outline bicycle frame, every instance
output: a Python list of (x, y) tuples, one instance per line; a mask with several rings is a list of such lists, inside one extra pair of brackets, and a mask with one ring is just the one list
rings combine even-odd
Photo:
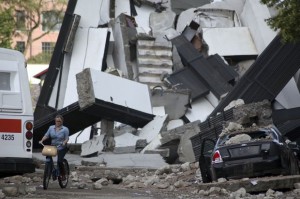
[(63, 166), (65, 175), (65, 179), (64, 179), (61, 177), (60, 177), (58, 165), (56, 167), (53, 160), (53, 157), (49, 156), (46, 157), (45, 166), (43, 180), (43, 188), (46, 190), (48, 187), (50, 180), (51, 176), (53, 181), (55, 181), (57, 178), (61, 188), (66, 188), (67, 186), (70, 172), (69, 167), (68, 161), (65, 159), (63, 159)]

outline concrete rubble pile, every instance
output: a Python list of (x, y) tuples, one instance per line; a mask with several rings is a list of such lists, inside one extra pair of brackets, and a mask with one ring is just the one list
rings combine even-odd
[[(149, 18), (149, 26), (146, 32), (145, 24), (138, 24), (140, 15), (134, 17), (122, 13), (114, 20), (110, 21), (108, 25), (112, 27), (114, 53), (124, 53), (125, 57), (113, 55), (115, 68), (122, 72), (115, 77), (105, 76), (102, 72), (91, 69), (86, 69), (76, 75), (79, 104), (81, 109), (85, 110), (94, 105), (98, 99), (114, 103), (121, 98), (119, 105), (136, 109), (145, 113), (150, 113), (154, 115), (154, 119), (142, 127), (137, 128), (114, 118), (101, 120), (101, 132), (82, 144), (81, 153), (83, 157), (95, 156), (106, 151), (117, 153), (159, 153), (169, 163), (197, 162), (190, 138), (200, 133), (200, 123), (206, 120), (208, 116), (238, 81), (263, 48), (257, 45), (262, 39), (266, 43), (271, 41), (254, 34), (255, 42), (250, 38), (253, 33), (252, 27), (248, 27), (242, 24), (247, 24), (249, 19), (249, 10), (254, 8), (264, 10), (265, 8), (255, 2), (251, 3), (247, 1), (242, 4), (231, 1), (218, 2), (197, 8), (192, 8), (182, 12), (176, 18), (176, 14), (165, 4), (165, 10), (153, 10), (154, 3), (150, 1), (136, 1), (137, 11), (142, 13), (147, 11)], [(261, 116), (250, 112), (250, 115), (239, 118), (239, 122), (236, 118), (231, 121), (242, 124)], [(100, 86), (117, 84), (123, 92), (117, 94), (114, 87), (106, 89)], [(277, 34), (267, 29), (267, 26), (258, 27), (264, 29), (272, 38)], [(213, 42), (218, 38), (222, 42), (229, 41), (225, 45)], [(228, 62), (225, 57), (239, 61), (233, 64)], [(150, 90), (148, 95), (147, 88), (139, 84), (147, 85)], [(273, 113), (270, 108), (268, 114)], [(267, 119), (272, 119), (269, 114)], [(271, 124), (272, 120), (265, 123)], [(254, 20), (262, 20), (260, 17)], [(242, 39), (237, 41), (237, 37)]]
[[(295, 176), (287, 179), (285, 176), (251, 179), (231, 180), (227, 182), (224, 178), (223, 181), (212, 183), (201, 183), (201, 178), (198, 163), (186, 163), (179, 165), (169, 165), (156, 170), (150, 169), (134, 169), (130, 168), (126, 169), (111, 169), (99, 166), (91, 162), (84, 162), (82, 165), (78, 166), (71, 172), (70, 176), (69, 187), (73, 189), (83, 189), (99, 191), (101, 195), (101, 190), (107, 187), (111, 187), (123, 189), (135, 189), (155, 193), (159, 192), (169, 197), (171, 196), (194, 199), (201, 197), (210, 198), (248, 198), (252, 199), (265, 198), (296, 198), (300, 191), (299, 176)], [(42, 186), (42, 173), (37, 173), (33, 174), (28, 174), (21, 176), (7, 177), (0, 180), (0, 185), (2, 188), (0, 192), (0, 198), (18, 197), (19, 198), (35, 198), (38, 191), (37, 187)], [(277, 191), (275, 189), (286, 188), (291, 190), (287, 192)]]

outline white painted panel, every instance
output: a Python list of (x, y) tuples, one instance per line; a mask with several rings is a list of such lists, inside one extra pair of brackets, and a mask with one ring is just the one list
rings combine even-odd
[(130, 16), (131, 15), (130, 10), (130, 5), (129, 0), (115, 0), (115, 18), (116, 18), (122, 13), (123, 13)]
[(192, 108), (190, 110), (190, 107), (185, 115), (189, 120), (191, 122), (198, 120), (202, 121), (201, 122), (205, 121), (207, 117), (214, 109), (214, 108), (210, 103), (209, 101), (204, 98), (199, 98), (201, 99), (198, 99), (191, 104)]
[(102, 66), (102, 62), (105, 45), (107, 33), (107, 29), (84, 28), (86, 29), (78, 29), (75, 40), (73, 48), (72, 55), (70, 63), (70, 69), (68, 74), (66, 87), (65, 96), (64, 100), (63, 107), (67, 106), (79, 100), (78, 99), (76, 84), (76, 74), (80, 72), (85, 68), (95, 68), (100, 70)]
[(164, 106), (160, 106), (158, 107), (154, 107), (152, 108), (154, 116), (155, 115), (162, 116), (166, 115), (165, 111), (165, 107)]
[(242, 21), (243, 25), (249, 27), (251, 33), (259, 54), (265, 49), (277, 34), (277, 33), (270, 28), (267, 24), (265, 20), (271, 17), (270, 11), (267, 6), (261, 3), (260, 0), (247, 0), (246, 2), (245, 0), (245, 5), (242, 13), (240, 17), (241, 21)]
[(145, 126), (142, 128), (140, 133), (139, 136), (140, 139), (146, 139), (148, 144), (149, 143), (152, 142), (160, 133), (167, 119), (168, 114), (164, 116), (157, 116), (150, 122)]
[(150, 33), (151, 30), (149, 22), (149, 17), (152, 12), (154, 12), (154, 8), (147, 6), (141, 6), (140, 8), (136, 6), (137, 7), (135, 7), (138, 14), (139, 15), (135, 16), (135, 19), (138, 25), (137, 30), (139, 32), (146, 33)]
[(287, 109), (300, 107), (300, 95), (295, 81), (293, 77), (286, 85), (282, 90), (277, 96), (275, 99), (281, 106)]
[(99, 25), (97, 24), (102, 24), (109, 21), (109, 1), (107, 0), (87, 0), (78, 0), (74, 13), (81, 16), (79, 27), (86, 27), (84, 28), (91, 27), (96, 27)]
[(136, 145), (137, 140), (141, 139), (139, 137), (134, 135), (131, 133), (124, 133), (121, 135), (117, 136), (116, 135), (114, 139), (115, 141), (115, 148), (122, 147), (126, 147), (131, 146), (135, 147)]
[(203, 28), (203, 35), (204, 39), (209, 46), (209, 55), (218, 54), (222, 56), (228, 56), (251, 55), (257, 55), (258, 53), (255, 45), (253, 41), (250, 33), (248, 28), (246, 27), (236, 27), (232, 28)]
[(152, 114), (152, 108), (150, 98), (148, 85), (143, 84), (123, 78), (106, 73), (99, 70), (94, 69), (90, 68), (93, 85), (95, 98), (108, 102), (112, 103), (133, 109)]
[(210, 104), (214, 107), (216, 107), (219, 103), (219, 101), (217, 97), (211, 92), (209, 92), (209, 94), (204, 97), (210, 102)]

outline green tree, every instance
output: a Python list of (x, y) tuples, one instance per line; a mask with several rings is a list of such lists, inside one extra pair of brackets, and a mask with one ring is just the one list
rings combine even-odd
[(11, 9), (6, 9), (1, 7), (0, 10), (0, 47), (7, 48), (11, 48), (12, 41), (12, 37), (14, 33), (14, 25), (13, 10)]
[[(14, 9), (15, 27), (15, 35), (21, 37), (26, 38), (24, 53), (26, 55), (29, 49), (33, 42), (40, 39), (52, 31), (58, 29), (62, 21), (65, 11), (67, 0), (0, 0), (0, 3), (5, 5), (7, 7)], [(32, 34), (42, 25), (43, 27), (43, 32), (37, 35)], [(51, 13), (52, 15), (48, 14)]]
[(271, 18), (267, 19), (267, 22), (270, 27), (276, 31), (276, 30), (280, 30), (280, 34), (281, 34), (284, 41), (289, 42), (295, 42), (300, 41), (300, 0), (261, 0), (261, 2), (269, 7), (273, 7), (278, 11), (277, 15)]

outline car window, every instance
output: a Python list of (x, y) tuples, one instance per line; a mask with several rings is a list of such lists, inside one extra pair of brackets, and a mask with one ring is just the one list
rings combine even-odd
[(241, 137), (244, 136), (244, 139), (240, 139), (239, 143), (261, 140), (265, 139), (270, 140), (277, 140), (277, 137), (274, 132), (270, 131), (254, 131), (250, 132), (239, 132), (225, 135), (219, 138), (218, 142), (217, 140), (217, 145), (235, 144), (237, 143), (236, 141), (232, 142), (230, 141), (233, 140), (237, 137)]

